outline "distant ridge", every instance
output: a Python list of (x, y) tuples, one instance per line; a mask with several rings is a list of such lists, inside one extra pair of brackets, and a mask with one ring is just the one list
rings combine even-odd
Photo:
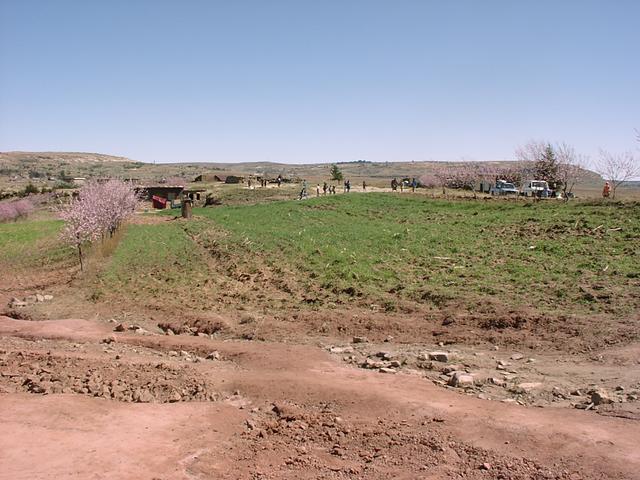
[(134, 160), (124, 157), (95, 153), (81, 152), (33, 152), (12, 151), (8, 152), (0, 152), (0, 162), (37, 162), (41, 161), (46, 162), (88, 163), (103, 162), (135, 162)]

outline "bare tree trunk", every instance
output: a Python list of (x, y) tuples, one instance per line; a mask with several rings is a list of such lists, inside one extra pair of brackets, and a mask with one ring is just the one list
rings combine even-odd
[(83, 262), (82, 249), (80, 244), (79, 243), (77, 247), (78, 249), (78, 253), (80, 265), (81, 271), (85, 270), (84, 269)]

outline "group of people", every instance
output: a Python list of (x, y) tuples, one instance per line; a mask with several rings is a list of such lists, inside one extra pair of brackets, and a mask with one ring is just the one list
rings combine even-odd
[[(258, 179), (259, 183), (260, 183), (260, 187), (266, 188), (268, 186), (269, 180), (265, 177)], [(278, 175), (278, 176), (275, 181), (278, 187), (280, 187), (282, 183), (283, 179), (281, 175)], [(247, 181), (248, 188), (252, 189), (253, 182), (252, 178), (249, 178)]]
[(417, 185), (417, 180), (414, 178), (412, 178), (411, 182), (406, 181), (408, 180), (403, 180), (399, 181), (395, 178), (393, 178), (391, 182), (391, 185), (392, 191), (397, 191), (398, 187), (399, 187), (401, 192), (405, 191), (404, 190), (405, 185), (405, 181), (410, 188), (411, 186), (412, 192), (415, 192)]

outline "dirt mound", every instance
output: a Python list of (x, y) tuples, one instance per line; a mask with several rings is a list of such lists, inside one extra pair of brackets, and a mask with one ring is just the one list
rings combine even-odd
[[(252, 418), (247, 420), (246, 438), (253, 453), (251, 460), (257, 465), (256, 478), (306, 478), (366, 478), (370, 479), (397, 478), (408, 471), (429, 473), (431, 479), (435, 473), (449, 478), (542, 479), (580, 479), (592, 478), (584, 472), (576, 472), (559, 465), (550, 468), (530, 459), (505, 456), (458, 441), (448, 434), (441, 418), (413, 418), (408, 421), (380, 418), (374, 423), (340, 417), (333, 407), (327, 403), (311, 406), (303, 406), (280, 401), (271, 408), (254, 409)], [(262, 473), (261, 466), (273, 454), (285, 460), (280, 469), (268, 476)]]
[(164, 363), (131, 364), (118, 361), (108, 362), (97, 362), (91, 359), (66, 356), (62, 357), (45, 354), (18, 351), (6, 353), (0, 356), (0, 388), (6, 392), (26, 392), (38, 394), (72, 393), (104, 398), (124, 402), (146, 403), (151, 402), (159, 403), (189, 401), (214, 401), (222, 398), (203, 377), (183, 366)]

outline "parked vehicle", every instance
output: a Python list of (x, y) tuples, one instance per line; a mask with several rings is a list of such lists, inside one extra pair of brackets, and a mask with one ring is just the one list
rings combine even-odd
[(496, 185), (491, 187), (490, 192), (491, 195), (519, 195), (519, 191), (512, 182), (510, 183), (503, 180), (497, 180)]
[(548, 182), (543, 180), (530, 180), (525, 182), (523, 186), (522, 195), (527, 196), (545, 198), (551, 196), (551, 191), (549, 187)]

